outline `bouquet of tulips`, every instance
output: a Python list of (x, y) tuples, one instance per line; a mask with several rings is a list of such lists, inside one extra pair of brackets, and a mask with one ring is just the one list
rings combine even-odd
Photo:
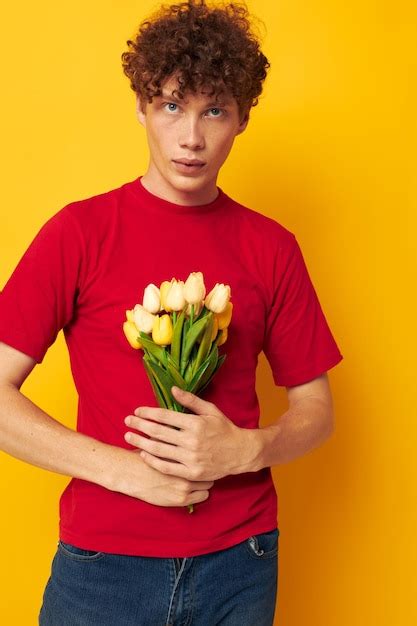
[[(135, 349), (142, 349), (144, 366), (160, 407), (182, 412), (187, 410), (173, 398), (170, 388), (174, 385), (198, 395), (206, 388), (226, 358), (226, 354), (219, 355), (218, 347), (225, 343), (232, 314), (233, 305), (231, 301), (230, 286), (218, 282), (207, 295), (202, 272), (191, 272), (185, 282), (173, 278), (169, 281), (163, 281), (159, 288), (151, 282), (145, 289), (142, 304), (136, 304), (133, 309), (126, 311), (126, 320), (123, 324), (123, 331), (130, 345)], [(190, 513), (194, 505), (189, 505)]]

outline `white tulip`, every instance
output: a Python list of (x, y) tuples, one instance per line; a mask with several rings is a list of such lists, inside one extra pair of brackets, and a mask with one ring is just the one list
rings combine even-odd
[(160, 309), (160, 290), (155, 284), (151, 283), (144, 289), (143, 303), (143, 307), (150, 313), (157, 313)]
[(204, 280), (202, 272), (191, 272), (188, 277), (184, 284), (184, 296), (186, 301), (191, 304), (197, 304), (203, 300), (206, 293), (206, 289), (204, 284)]
[(147, 334), (151, 333), (153, 328), (154, 322), (156, 316), (151, 313), (147, 310), (141, 305), (137, 304), (133, 310), (133, 319), (134, 323), (138, 330), (143, 332)]
[(165, 301), (170, 310), (175, 311), (181, 311), (185, 307), (186, 301), (184, 295), (184, 282), (173, 279), (173, 280), (169, 289), (166, 296)]
[(222, 313), (226, 308), (228, 302), (230, 298), (231, 294), (230, 286), (222, 283), (216, 283), (216, 284), (207, 296), (204, 303), (206, 308), (216, 313)]

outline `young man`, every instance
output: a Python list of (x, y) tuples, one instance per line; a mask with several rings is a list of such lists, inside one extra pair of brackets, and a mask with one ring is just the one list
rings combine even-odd
[[(324, 441), (332, 431), (332, 401), (326, 372), (343, 358), (327, 324), (295, 236), (279, 223), (232, 200), (215, 182), (237, 136), (247, 127), (251, 105), (256, 105), (269, 64), (250, 29), (248, 14), (243, 5), (213, 6), (192, 2), (164, 7), (143, 25), (123, 56), (123, 67), (137, 95), (137, 116), (146, 131), (150, 155), (147, 172), (116, 189), (66, 205), (43, 225), (7, 282), (0, 297), (0, 433), (2, 450), (35, 465), (73, 477), (61, 496), (59, 539), (39, 618), (43, 626), (153, 626), (185, 623), (197, 626), (270, 626), (273, 622), (277, 594), (278, 556), (277, 498), (269, 467), (298, 457)], [(126, 310), (141, 301), (144, 286), (171, 278), (185, 280), (191, 271), (201, 271), (209, 291), (217, 281), (230, 285), (234, 309), (225, 349), (228, 358), (201, 398), (184, 391), (175, 397), (189, 412), (181, 413), (158, 408), (140, 356), (128, 344), (122, 330)], [(60, 329), (64, 331), (79, 399), (77, 433), (63, 426), (20, 393), (21, 385), (36, 364), (41, 362)], [(261, 430), (255, 384), (257, 357), (264, 350), (277, 385), (286, 386), (290, 409), (274, 424)], [(187, 504), (196, 504), (190, 516)]]

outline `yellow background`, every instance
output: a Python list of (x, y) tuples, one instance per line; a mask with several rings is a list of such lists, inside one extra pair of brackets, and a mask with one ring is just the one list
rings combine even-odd
[[(266, 25), (263, 49), (272, 63), (264, 92), (244, 134), (239, 137), (217, 181), (230, 196), (282, 223), (296, 234), (330, 326), (345, 359), (329, 373), (334, 398), (336, 431), (324, 445), (294, 462), (273, 469), (279, 500), (280, 547), (277, 622), (280, 626), (392, 626), (417, 624), (416, 591), (416, 417), (415, 382), (416, 258), (416, 50), (412, 47), (417, 15), (414, 2), (302, 0), (248, 2), (248, 6)], [(11, 2), (3, 13), (1, 32), (1, 135), (3, 139), (0, 284), (4, 283), (41, 225), (66, 203), (109, 190), (143, 173), (148, 161), (145, 134), (134, 114), (134, 95), (121, 69), (120, 55), (139, 23), (159, 3), (126, 1)], [(59, 496), (70, 478), (37, 468), (4, 454), (1, 458), (1, 518), (0, 622), (26, 626), (35, 625), (57, 540)], [(75, 428), (76, 400), (63, 333), (22, 387), (22, 391), (58, 420)], [(257, 386), (265, 425), (276, 419), (287, 407), (285, 389), (274, 387), (267, 360), (261, 355)]]

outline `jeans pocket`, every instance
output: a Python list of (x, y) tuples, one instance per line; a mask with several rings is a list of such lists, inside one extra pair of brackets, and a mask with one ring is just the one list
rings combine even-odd
[(257, 560), (266, 560), (277, 556), (278, 552), (279, 534), (279, 528), (272, 529), (273, 530), (251, 536), (245, 541), (245, 546), (250, 555)]
[(59, 540), (58, 545), (58, 551), (66, 557), (74, 560), (81, 561), (90, 561), (97, 560), (105, 556), (105, 552), (96, 551), (84, 549), (74, 545)]

